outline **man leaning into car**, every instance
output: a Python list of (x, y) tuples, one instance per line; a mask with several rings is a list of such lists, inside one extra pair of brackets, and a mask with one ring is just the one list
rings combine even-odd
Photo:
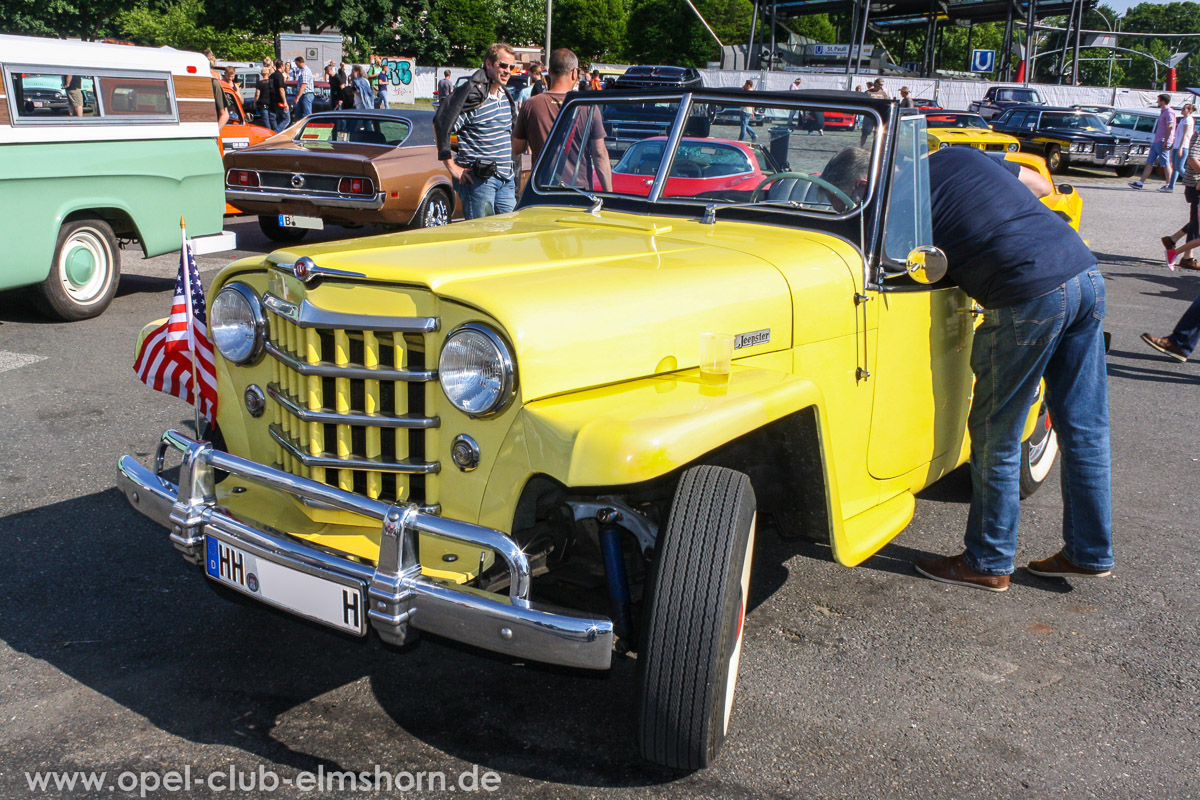
[[(488, 48), (483, 67), (472, 74), (468, 80), (455, 89), (448, 101), (440, 103), (434, 118), (434, 127), (438, 156), (451, 174), (455, 188), (461, 199), (465, 218), (470, 219), (512, 211), (515, 206), (515, 172), (511, 143), (511, 138), (516, 111), (515, 104), (505, 88), (515, 64), (515, 51), (507, 43), (495, 43)], [(458, 133), (458, 152), (454, 153), (450, 146), (450, 133)]]
[(1041, 381), (1045, 379), (1045, 398), (1062, 453), (1063, 546), (1059, 553), (1027, 564), (1028, 572), (1043, 577), (1081, 578), (1110, 576), (1113, 564), (1108, 403), (1103, 325), (1106, 289), (1094, 256), (1071, 227), (1038, 200), (1053, 188), (1039, 173), (968, 147), (950, 147), (929, 156), (933, 244), (946, 252), (949, 278), (985, 309), (982, 323), (975, 332), (970, 361), (976, 381), (968, 421), (972, 494), (962, 554), (916, 561), (916, 571), (934, 580), (998, 592), (1008, 590), (1017, 548), (1023, 428)]

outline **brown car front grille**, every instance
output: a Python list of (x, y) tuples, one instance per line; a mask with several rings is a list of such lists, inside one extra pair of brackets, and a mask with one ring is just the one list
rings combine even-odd
[[(270, 433), (276, 444), (276, 466), (290, 473), (316, 480), (365, 496), (389, 502), (409, 502), (436, 509), (439, 463), (428, 456), (437, 452), (436, 371), (427, 365), (427, 354), (434, 352), (430, 336), (437, 327), (436, 318), (411, 318), (400, 320), (315, 313), (306, 302), (297, 307), (267, 294), (263, 298), (268, 318), (267, 352), (273, 359), (273, 380), (267, 387), (274, 406)], [(341, 321), (354, 321), (355, 327), (341, 327)]]

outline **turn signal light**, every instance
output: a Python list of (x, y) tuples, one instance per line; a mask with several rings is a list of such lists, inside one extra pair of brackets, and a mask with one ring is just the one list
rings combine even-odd
[(346, 194), (363, 195), (369, 195), (374, 193), (374, 188), (373, 181), (368, 178), (361, 178), (343, 177), (339, 183), (339, 192)]
[(231, 186), (252, 187), (259, 187), (259, 177), (257, 172), (249, 170), (237, 169), (232, 169), (228, 171), (227, 180), (227, 185)]

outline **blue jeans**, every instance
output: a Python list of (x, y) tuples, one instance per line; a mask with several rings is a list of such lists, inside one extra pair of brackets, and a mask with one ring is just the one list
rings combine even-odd
[(970, 362), (977, 381), (968, 423), (972, 444), (970, 462), (973, 490), (965, 538), (965, 560), (972, 569), (985, 574), (1001, 575), (1013, 573), (1017, 541), (1022, 429), (1042, 377), (1046, 382), (1046, 399), (1060, 444), (1064, 554), (1071, 563), (1084, 569), (1105, 570), (1112, 567), (1111, 475), (1106, 364), (1102, 327), (1105, 310), (1104, 278), (1095, 266), (1042, 297), (1013, 306), (986, 311), (983, 324), (976, 330)]
[(282, 131), (289, 123), (289, 114), (287, 108), (283, 106), (272, 105), (268, 108), (268, 112), (269, 127), (276, 132)]
[(755, 132), (751, 130), (749, 125), (751, 114), (744, 110), (739, 110), (739, 114), (741, 127), (738, 140), (742, 142), (748, 135), (753, 142), (757, 139)]
[(1190, 355), (1200, 343), (1200, 297), (1197, 297), (1192, 303), (1177, 323), (1171, 335), (1166, 337), (1186, 355)]
[(1179, 150), (1172, 150), (1170, 155), (1173, 171), (1167, 187), (1173, 190), (1174, 186), (1181, 176), (1185, 168), (1188, 150), (1186, 148)]
[(515, 180), (512, 176), (506, 180), (498, 177), (494, 177), (481, 181), (473, 177), (471, 184), (454, 180), (454, 187), (460, 198), (465, 219), (469, 220), (512, 211), (515, 207)]
[(312, 114), (313, 94), (310, 92), (306, 92), (297, 99), (293, 111), (293, 118), (298, 121)]

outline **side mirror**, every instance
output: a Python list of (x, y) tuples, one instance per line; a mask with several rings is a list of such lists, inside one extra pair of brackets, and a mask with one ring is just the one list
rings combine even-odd
[(920, 246), (911, 251), (906, 262), (906, 273), (919, 283), (928, 285), (937, 283), (945, 277), (948, 269), (948, 260), (944, 252), (933, 246)]

